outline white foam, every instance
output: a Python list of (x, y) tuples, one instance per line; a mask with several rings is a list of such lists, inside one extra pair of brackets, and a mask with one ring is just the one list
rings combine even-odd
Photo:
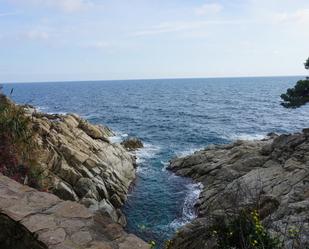
[(115, 132), (115, 136), (113, 136), (109, 137), (109, 140), (113, 143), (121, 143), (124, 139), (124, 138), (128, 137), (128, 134), (117, 132)]
[(39, 112), (43, 112), (47, 110), (48, 108), (44, 106), (39, 106), (34, 108)]
[(163, 166), (161, 170), (164, 171), (166, 171), (169, 164), (169, 162), (161, 161), (160, 162)]
[(185, 157), (189, 155), (192, 155), (193, 153), (201, 150), (205, 148), (203, 147), (197, 147), (193, 148), (190, 148), (190, 149), (178, 152), (176, 152), (176, 156), (179, 157)]
[(189, 184), (186, 186), (188, 193), (186, 197), (185, 196), (184, 204), (182, 212), (182, 217), (175, 219), (170, 223), (170, 227), (171, 227), (176, 230), (177, 229), (182, 226), (183, 226), (191, 221), (197, 217), (197, 214), (194, 206), (198, 200), (200, 194), (203, 187), (201, 183), (191, 183), (193, 184)]
[(67, 112), (47, 112), (47, 114), (56, 115), (54, 114), (63, 115), (67, 115)]
[(260, 140), (266, 138), (266, 135), (264, 134), (249, 134), (242, 133), (238, 134), (232, 134), (225, 136), (223, 136), (224, 139), (233, 140), (231, 141), (240, 140), (247, 140), (251, 141), (256, 140)]
[(154, 158), (158, 152), (159, 152), (161, 148), (158, 146), (153, 145), (151, 144), (145, 143), (143, 148), (138, 149), (135, 153), (135, 154), (137, 158), (137, 163), (142, 163), (146, 161), (147, 159)]

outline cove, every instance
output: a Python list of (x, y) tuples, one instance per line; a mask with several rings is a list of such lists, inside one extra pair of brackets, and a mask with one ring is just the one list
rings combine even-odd
[(62, 82), (38, 84), (16, 84), (4, 85), (7, 94), (13, 86), (14, 90), (13, 99), (20, 103), (26, 103), (40, 107), (44, 112), (61, 113), (76, 113), (94, 123), (107, 125), (118, 133), (118, 140), (128, 136), (138, 136), (146, 146), (138, 152), (138, 166), (137, 178), (131, 188), (127, 202), (123, 209), (128, 221), (127, 231), (138, 235), (146, 241), (153, 240), (157, 242), (158, 248), (162, 248), (164, 241), (170, 238), (178, 228), (195, 217), (194, 204), (199, 192), (199, 186), (194, 184), (188, 178), (177, 177), (165, 169), (168, 162), (171, 158), (191, 153), (210, 144), (218, 144), (227, 143), (238, 138), (245, 139), (259, 138), (270, 132), (285, 133), (297, 131), (305, 127), (309, 120), (308, 113), (308, 106), (290, 112), (279, 105), (279, 95), (293, 85), (299, 77), (265, 77), (258, 78), (187, 79), (85, 82)]

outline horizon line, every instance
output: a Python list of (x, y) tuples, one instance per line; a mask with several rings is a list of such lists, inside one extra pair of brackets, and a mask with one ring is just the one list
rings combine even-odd
[(166, 80), (179, 80), (200, 79), (222, 79), (243, 78), (257, 78), (288, 77), (306, 77), (306, 75), (257, 75), (255, 76), (217, 76), (195, 77), (174, 77), (150, 78), (144, 78), (112, 79), (96, 79), (90, 80), (92, 79), (86, 80), (59, 80), (51, 81), (53, 80), (39, 81), (12, 81), (4, 83), (0, 83), (0, 87), (1, 85), (12, 84), (28, 84), (32, 83), (36, 84), (57, 83), (77, 83), (86, 82), (90, 83), (95, 82), (107, 82), (128, 81), (145, 81)]

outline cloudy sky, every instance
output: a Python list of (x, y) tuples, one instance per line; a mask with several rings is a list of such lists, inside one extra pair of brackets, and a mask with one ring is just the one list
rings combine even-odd
[(304, 75), (303, 62), (309, 55), (309, 0), (189, 0), (27, 0), (0, 0), (0, 82), (78, 80), (161, 78), (198, 77), (293, 75)]

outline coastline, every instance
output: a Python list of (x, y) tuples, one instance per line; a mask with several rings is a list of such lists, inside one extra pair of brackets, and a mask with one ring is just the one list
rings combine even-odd
[[(201, 248), (215, 248), (213, 237), (207, 237), (214, 221), (214, 217), (222, 217), (236, 209), (249, 209), (254, 207), (257, 202), (261, 218), (264, 223), (270, 223), (268, 228), (274, 236), (282, 236), (284, 229), (296, 228), (299, 232), (300, 244), (294, 248), (305, 248), (309, 242), (309, 225), (306, 218), (309, 214), (309, 197), (308, 193), (309, 171), (306, 161), (306, 156), (309, 152), (307, 145), (309, 142), (308, 129), (304, 129), (302, 133), (283, 135), (270, 134), (270, 137), (261, 140), (245, 141), (239, 141), (226, 145), (214, 145), (186, 157), (172, 160), (168, 168), (177, 174), (189, 177), (198, 182), (202, 182), (204, 187), (197, 204), (198, 218), (191, 223), (183, 227), (171, 241), (170, 249)], [(287, 249), (293, 244), (293, 237), (286, 237), (284, 243)]]
[[(91, 213), (109, 220), (106, 226), (115, 226), (123, 234), (127, 234), (122, 230), (126, 223), (126, 219), (122, 212), (121, 208), (126, 200), (130, 185), (135, 178), (136, 168), (136, 158), (120, 144), (110, 142), (109, 137), (114, 136), (114, 132), (106, 126), (100, 125), (94, 125), (74, 114), (49, 114), (37, 111), (34, 107), (27, 105), (18, 105), (1, 95), (2, 104), (9, 110), (19, 110), (17, 114), (29, 123), (26, 129), (31, 129), (31, 145), (35, 150), (35, 154), (29, 156), (35, 157), (35, 166), (37, 181), (36, 188), (46, 191), (52, 200), (54, 195), (65, 201), (82, 204)], [(17, 221), (12, 204), (6, 210), (7, 206), (2, 207), (1, 213), (9, 215), (11, 219)], [(5, 178), (1, 178), (8, 192), (13, 185), (14, 180), (9, 180)], [(32, 203), (30, 200), (18, 209), (28, 209), (39, 204)], [(141, 248), (149, 248), (149, 245), (136, 237), (132, 240), (138, 242)], [(54, 244), (47, 241), (39, 236), (48, 248), (54, 248)], [(27, 184), (28, 175), (27, 171), (22, 183)], [(133, 241), (123, 243), (126, 249)], [(117, 248), (118, 243), (111, 243), (111, 248)], [(52, 237), (54, 233), (52, 229), (49, 233)], [(42, 192), (33, 192), (36, 196)], [(23, 195), (22, 190), (16, 195)], [(10, 200), (9, 196), (3, 198)], [(36, 215), (36, 211), (31, 211)], [(42, 222), (39, 218), (37, 222)], [(15, 246), (19, 246), (17, 241)]]

